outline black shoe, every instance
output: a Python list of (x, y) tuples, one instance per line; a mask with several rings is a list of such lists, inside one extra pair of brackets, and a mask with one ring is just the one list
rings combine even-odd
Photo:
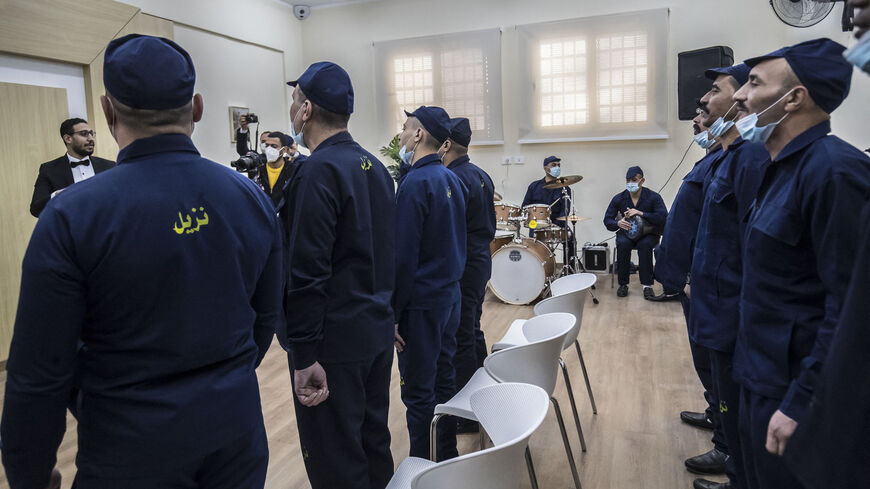
[(672, 301), (679, 300), (679, 292), (664, 292), (661, 294), (657, 295), (647, 298), (648, 300), (653, 301), (659, 302)]
[(704, 429), (711, 430), (714, 428), (712, 420), (703, 412), (696, 412), (684, 411), (680, 413), (680, 418), (683, 422), (696, 427)]
[(730, 482), (716, 482), (704, 479), (699, 478), (694, 480), (693, 485), (693, 489), (731, 489), (731, 485)]
[(626, 297), (628, 294), (628, 286), (626, 285), (620, 285), (618, 289), (617, 290), (617, 296), (620, 297)]
[(654, 296), (654, 293), (651, 287), (643, 287), (643, 295), (644, 299), (649, 300)]
[(464, 434), (479, 433), (479, 423), (470, 420), (462, 419), (457, 419), (457, 427), (456, 434)]
[(728, 455), (714, 448), (705, 453), (685, 460), (685, 465), (688, 471), (697, 474), (707, 474), (716, 475), (725, 473), (725, 466), (728, 459)]

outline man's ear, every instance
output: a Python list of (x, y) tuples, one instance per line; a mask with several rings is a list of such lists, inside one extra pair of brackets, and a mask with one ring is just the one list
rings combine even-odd
[(784, 109), (787, 112), (793, 112), (802, 107), (808, 107), (807, 103), (814, 104), (810, 96), (807, 88), (801, 85), (796, 87), (788, 97), (785, 104)]
[[(100, 97), (101, 106), (108, 125), (112, 127), (115, 122), (115, 116), (112, 105), (105, 94)], [(64, 141), (66, 141), (66, 136), (64, 136)]]
[(193, 111), (192, 115), (194, 124), (200, 122), (202, 118), (204, 109), (203, 100), (202, 95), (198, 93), (193, 96)]

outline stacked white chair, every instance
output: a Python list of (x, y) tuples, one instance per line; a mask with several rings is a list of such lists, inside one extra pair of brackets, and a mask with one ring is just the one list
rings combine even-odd
[(494, 443), (494, 447), (439, 463), (410, 456), (402, 462), (388, 485), (386, 489), (438, 489), (449, 488), (506, 489), (519, 487), (522, 455), (527, 449), (529, 439), (542, 423), (548, 410), (548, 395), (542, 388), (533, 385), (514, 383), (503, 383), (489, 386), (474, 392), (469, 399), (470, 409)]
[[(540, 301), (534, 308), (535, 315), (557, 312), (563, 312), (573, 314), (577, 319), (574, 330), (567, 337), (562, 349), (567, 349), (573, 344), (577, 352), (593, 412), (597, 415), (597, 409), (587, 370), (578, 339), (582, 321), (584, 307), (588, 290), (596, 282), (597, 278), (594, 274), (586, 273), (581, 273), (559, 278), (551, 284), (552, 297)], [(504, 336), (493, 345), (492, 350), (497, 351), (507, 348), (528, 343), (523, 329), (527, 320), (515, 320)], [(560, 364), (565, 382), (573, 415), (580, 439), (582, 452), (588, 451), (580, 422), (572, 387), (567, 369), (560, 357)]]
[[(553, 313), (537, 316), (527, 321), (522, 328), (527, 340), (526, 344), (496, 352), (487, 357), (482, 368), (478, 369), (466, 385), (448, 402), (436, 406), (430, 432), (430, 459), (435, 460), (435, 440), (437, 440), (437, 424), (441, 417), (449, 415), (479, 422), (472, 409), (470, 400), (474, 393), (483, 388), (500, 383), (515, 382), (530, 384), (542, 388), (548, 395), (555, 411), (576, 489), (582, 489), (559, 405), (553, 395), (559, 371), (559, 356), (566, 338), (574, 329), (576, 320), (573, 315), (566, 313)], [(526, 458), (533, 487), (537, 487), (530, 455), (528, 453)], [(461, 487), (475, 487), (468, 484)]]

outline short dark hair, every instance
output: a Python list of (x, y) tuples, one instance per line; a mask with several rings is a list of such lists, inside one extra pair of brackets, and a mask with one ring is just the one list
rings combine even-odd
[(126, 126), (136, 131), (145, 132), (152, 132), (156, 129), (166, 126), (189, 124), (192, 120), (192, 101), (180, 107), (166, 110), (134, 109), (127, 106), (120, 102), (110, 94), (106, 94), (111, 100), (117, 118)]
[(78, 124), (83, 123), (87, 124), (87, 121), (81, 118), (71, 118), (62, 122), (60, 126), (60, 134), (63, 139), (63, 135), (72, 135), (74, 126)]
[[(312, 118), (317, 120), (329, 128), (338, 129), (346, 128), (350, 118), (350, 114), (341, 114), (327, 110), (312, 102)], [(303, 102), (308, 99), (300, 88), (299, 92), (300, 102)]]
[(268, 133), (268, 137), (273, 138), (277, 138), (281, 141), (281, 145), (285, 147), (290, 147), (293, 143), (293, 139), (289, 136), (281, 132), (277, 131), (273, 131)]

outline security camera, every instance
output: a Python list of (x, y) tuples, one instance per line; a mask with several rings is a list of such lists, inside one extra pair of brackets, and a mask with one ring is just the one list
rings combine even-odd
[(298, 20), (303, 20), (307, 18), (310, 14), (310, 10), (311, 10), (310, 6), (306, 5), (294, 5), (293, 8), (294, 14)]

